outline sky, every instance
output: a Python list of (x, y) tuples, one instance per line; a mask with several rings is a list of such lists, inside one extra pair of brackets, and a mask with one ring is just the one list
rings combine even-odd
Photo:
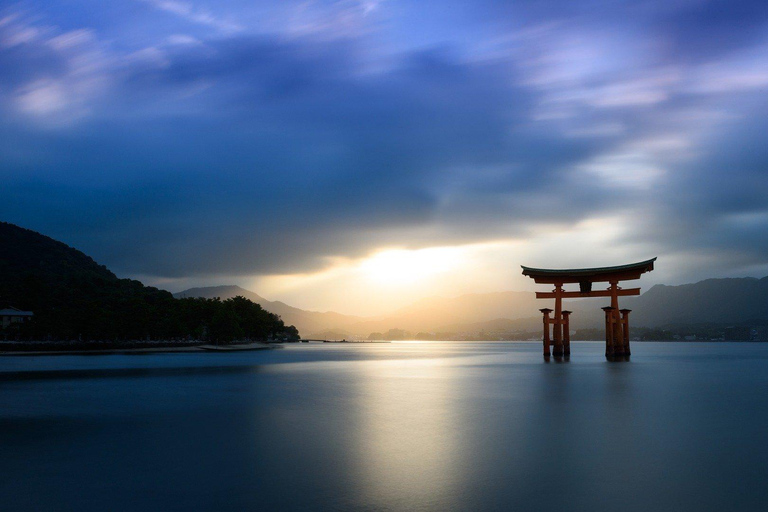
[(35, 230), (80, 249), (118, 274), (176, 292), (192, 286), (238, 284), (269, 298), (305, 308), (365, 315), (381, 315), (424, 297), (532, 289), (518, 266), (565, 268), (623, 264), (658, 256), (656, 268), (640, 285), (686, 283), (710, 277), (768, 276), (768, 1), (624, 1), (364, 0), (263, 2), (256, 0), (51, 0), (44, 2), (0, 0), (0, 219)]

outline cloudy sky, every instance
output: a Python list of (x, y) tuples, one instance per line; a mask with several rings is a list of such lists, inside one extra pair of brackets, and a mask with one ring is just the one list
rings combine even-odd
[(0, 1), (0, 219), (41, 232), (79, 248), (120, 275), (176, 291), (192, 286), (235, 283), (300, 307), (363, 314), (380, 314), (421, 297), (530, 288), (518, 265), (564, 267), (620, 264), (658, 256), (657, 270), (640, 284), (688, 282), (711, 276), (768, 276), (768, 1), (620, 1), (366, 0), (261, 2), (254, 0), (53, 0), (45, 2)]

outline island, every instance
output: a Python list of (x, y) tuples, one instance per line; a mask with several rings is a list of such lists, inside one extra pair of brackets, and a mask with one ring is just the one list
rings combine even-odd
[(118, 278), (114, 273), (82, 252), (41, 234), (3, 221), (0, 225), (0, 309), (9, 312), (0, 332), (0, 352), (83, 350), (161, 349), (241, 345), (251, 345), (255, 342), (295, 341), (301, 339), (298, 330), (247, 298), (175, 298), (170, 292), (145, 285), (136, 280)]

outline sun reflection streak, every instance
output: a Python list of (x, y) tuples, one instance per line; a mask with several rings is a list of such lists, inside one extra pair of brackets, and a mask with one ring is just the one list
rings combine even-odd
[(448, 509), (462, 476), (460, 430), (454, 398), (457, 368), (443, 359), (402, 359), (395, 361), (382, 361), (364, 366), (365, 378), (359, 380), (361, 388), (359, 408), (361, 430), (357, 438), (359, 459), (357, 463), (361, 495), (367, 496), (372, 505), (396, 509), (407, 509), (410, 502), (432, 503), (438, 509)]

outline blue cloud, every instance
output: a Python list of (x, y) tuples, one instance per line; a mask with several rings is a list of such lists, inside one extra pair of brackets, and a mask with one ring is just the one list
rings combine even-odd
[[(428, 226), (430, 235), (409, 245), (455, 243), (520, 236), (536, 223), (567, 223), (629, 209), (646, 210), (627, 242), (672, 251), (680, 242), (715, 251), (736, 246), (753, 261), (768, 263), (768, 248), (751, 242), (766, 229), (758, 215), (766, 209), (765, 109), (760, 99), (768, 85), (761, 68), (768, 14), (758, 1), (738, 8), (712, 2), (674, 7), (652, 2), (631, 5), (555, 3), (543, 10), (540, 3), (458, 3), (420, 34), (411, 24), (441, 6), (426, 4), (399, 11), (400, 18), (386, 17), (386, 2), (371, 13), (324, 4), (296, 29), (288, 3), (271, 30), (255, 22), (263, 6), (229, 2), (221, 5), (196, 3), (176, 13), (145, 3), (119, 3), (137, 16), (120, 20), (109, 14), (75, 9), (65, 14), (56, 3), (37, 17), (8, 13), (0, 24), (0, 172), (4, 185), (0, 216), (79, 246), (119, 272), (163, 277), (261, 274), (319, 269), (328, 255), (362, 255), (398, 231)], [(238, 30), (227, 30), (220, 20), (238, 20)]]

